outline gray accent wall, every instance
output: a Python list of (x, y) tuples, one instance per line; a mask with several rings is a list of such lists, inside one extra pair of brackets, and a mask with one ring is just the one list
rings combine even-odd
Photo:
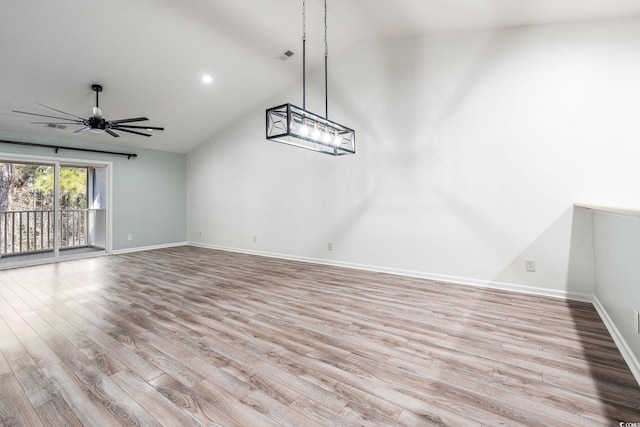
[(638, 261), (640, 254), (640, 221), (637, 215), (633, 217), (626, 217), (619, 214), (593, 211), (593, 222), (594, 271), (595, 279), (595, 296), (601, 306), (606, 312), (615, 328), (611, 335), (628, 346), (629, 352), (635, 356), (634, 364), (630, 363), (635, 376), (640, 380), (640, 335), (636, 330), (634, 311), (640, 312), (640, 288), (637, 281), (640, 276), (640, 265)]
[[(114, 163), (113, 183), (114, 187), (113, 244), (114, 250), (139, 247), (177, 243), (186, 241), (186, 158), (185, 154), (146, 150), (142, 151), (138, 150), (138, 158), (129, 160), (123, 158)], [(126, 240), (129, 234), (133, 235), (133, 241)]]
[[(34, 135), (24, 135), (0, 131), (0, 140), (7, 140), (103, 150), (135, 153), (138, 157), (129, 159), (122, 156), (66, 150), (61, 150), (56, 154), (53, 149), (0, 143), (0, 157), (5, 153), (48, 157), (54, 159), (69, 159), (88, 160), (112, 163), (113, 201), (113, 244), (112, 249), (116, 251), (186, 242), (186, 154), (175, 153), (104, 143), (79, 143), (67, 140), (62, 137), (57, 138)], [(153, 138), (147, 141), (148, 146), (153, 147)], [(133, 236), (133, 240), (128, 240), (129, 233)], [(101, 135), (95, 139), (107, 136)]]

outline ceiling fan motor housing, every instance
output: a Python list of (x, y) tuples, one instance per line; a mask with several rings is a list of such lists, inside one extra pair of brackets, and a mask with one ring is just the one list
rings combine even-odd
[(96, 129), (105, 130), (107, 127), (107, 122), (104, 118), (98, 117), (92, 117), (87, 120), (87, 126), (88, 126), (92, 129)]

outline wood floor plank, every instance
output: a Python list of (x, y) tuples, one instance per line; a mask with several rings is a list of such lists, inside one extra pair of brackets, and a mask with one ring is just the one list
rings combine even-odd
[(268, 395), (260, 390), (255, 390), (249, 395), (241, 400), (246, 404), (265, 415), (266, 418), (279, 425), (288, 426), (299, 426), (320, 427), (322, 424), (316, 422), (300, 413), (290, 406), (284, 404)]
[(61, 364), (47, 365), (43, 370), (43, 372), (70, 407), (83, 426), (116, 426), (121, 424), (118, 420), (105, 406), (103, 402), (96, 395), (91, 392), (89, 387), (80, 380), (67, 366)]
[[(108, 375), (124, 370), (126, 367), (118, 360), (112, 356), (88, 337), (80, 330), (67, 321), (61, 314), (67, 312), (65, 308), (51, 299), (45, 302), (47, 305), (41, 305), (37, 308), (32, 304), (28, 304), (33, 310), (37, 310), (38, 315), (52, 327), (59, 335), (67, 340), (86, 357)], [(42, 294), (38, 292), (29, 293), (29, 289), (24, 283), (10, 288), (17, 294), (19, 288), (22, 292), (22, 299), (26, 301), (35, 301), (44, 302), (42, 298)], [(87, 323), (83, 321), (80, 325)]]
[(204, 397), (164, 373), (148, 383), (157, 390), (162, 395), (194, 419), (200, 424), (208, 426), (228, 426), (235, 425), (236, 422)]
[(87, 369), (79, 373), (80, 379), (95, 396), (101, 401), (104, 406), (117, 420), (120, 424), (124, 425), (137, 426), (141, 425), (150, 426), (162, 426), (152, 417), (153, 407), (144, 408), (116, 384), (112, 379), (96, 368), (92, 369)]
[(8, 426), (41, 426), (43, 425), (39, 417), (25, 393), (16, 376), (12, 374), (2, 374), (0, 377), (0, 424)]
[(117, 384), (143, 407), (148, 408), (152, 408), (151, 415), (163, 426), (198, 426), (202, 425), (181, 410), (181, 409), (146, 382), (131, 372), (127, 371), (121, 371), (111, 376), (111, 379)]
[[(110, 419), (106, 410), (119, 419), (112, 418), (113, 424), (150, 425), (156, 424), (144, 409), (132, 403), (108, 377), (98, 370), (97, 366), (86, 359), (83, 354), (53, 328), (23, 300), (15, 294), (11, 295), (7, 288), (1, 291), (5, 299), (11, 297), (11, 304), (21, 311), (22, 321), (14, 316), (10, 326), (22, 339), (27, 338), (25, 348), (37, 362), (38, 367), (28, 358), (18, 361), (20, 368), (16, 371), (16, 375), (25, 389), (36, 411), (51, 411), (59, 417), (60, 425), (80, 425), (84, 424), (103, 425)], [(80, 388), (72, 375), (65, 375), (65, 369), (54, 369), (57, 365), (64, 365), (71, 369), (84, 385)], [(74, 408), (81, 407), (80, 416), (86, 423), (81, 423), (70, 407), (70, 403)], [(94, 411), (96, 401), (100, 401), (102, 410)], [(67, 397), (68, 401), (61, 396), (58, 389), (62, 389), (62, 394)], [(52, 418), (47, 413), (44, 418)]]
[[(90, 358), (94, 360), (98, 368), (104, 371), (107, 375), (111, 374), (113, 369), (120, 370), (121, 364), (147, 380), (159, 377), (163, 372), (123, 345), (105, 332), (105, 330), (110, 330), (114, 325), (97, 316), (95, 312), (87, 309), (81, 304), (75, 301), (68, 301), (61, 293), (56, 293), (56, 297), (52, 297), (48, 305), (58, 315), (73, 328), (82, 333), (90, 342), (83, 341), (83, 348), (89, 347), (85, 353), (94, 354)], [(30, 287), (31, 295), (39, 294), (49, 296), (47, 289)], [(23, 286), (22, 282), (17, 286)]]
[(68, 404), (62, 397), (46, 375), (30, 357), (12, 361), (12, 368), (16, 377), (39, 418), (47, 425), (81, 426), (82, 424), (76, 416)]
[(428, 280), (189, 247), (180, 247), (0, 271), (0, 425), (260, 425), (484, 425), (609, 425), (640, 421), (640, 389), (591, 304), (434, 282)]

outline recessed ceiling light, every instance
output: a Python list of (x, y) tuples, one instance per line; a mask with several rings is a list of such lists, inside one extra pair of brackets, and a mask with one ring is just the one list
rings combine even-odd
[(211, 75), (206, 74), (202, 76), (202, 82), (206, 84), (208, 84), (212, 83), (213, 79)]

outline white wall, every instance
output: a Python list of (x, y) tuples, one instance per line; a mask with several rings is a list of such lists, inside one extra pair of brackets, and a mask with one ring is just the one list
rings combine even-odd
[[(593, 273), (576, 271), (572, 254), (573, 202), (588, 201), (616, 205), (639, 205), (640, 160), (640, 54), (640, 18), (599, 22), (530, 27), (373, 43), (359, 48), (340, 58), (330, 58), (330, 117), (357, 130), (357, 155), (337, 158), (265, 141), (264, 108), (286, 102), (300, 103), (300, 85), (274, 99), (187, 155), (188, 239), (194, 243), (401, 272), (588, 300), (593, 293)], [(323, 113), (322, 75), (310, 77), (307, 89), (307, 109)], [(535, 259), (537, 272), (525, 273), (524, 259)], [(335, 250), (326, 250), (330, 241)]]

